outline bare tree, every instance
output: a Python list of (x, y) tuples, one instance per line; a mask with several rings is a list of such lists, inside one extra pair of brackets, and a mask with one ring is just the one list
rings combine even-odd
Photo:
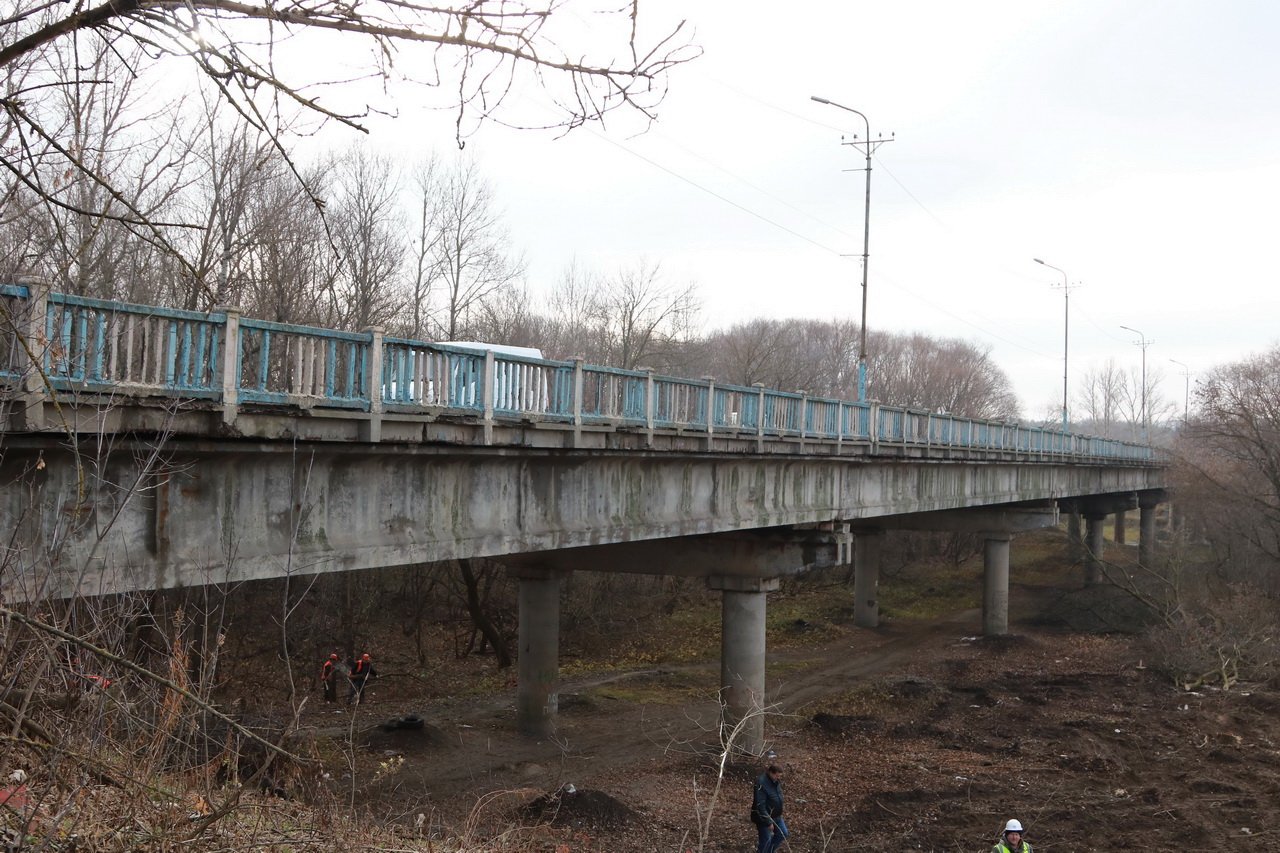
[(519, 280), (524, 272), (523, 260), (512, 256), (506, 230), (502, 223), (491, 186), (482, 175), (474, 161), (460, 159), (444, 177), (441, 186), (441, 205), (439, 219), (439, 238), (435, 245), (436, 269), (441, 281), (446, 312), (441, 332), (447, 340), (456, 340), (472, 312), (487, 298)]
[(442, 211), (440, 187), (441, 174), (438, 160), (433, 157), (419, 163), (414, 170), (411, 181), (414, 202), (411, 220), (414, 226), (410, 249), (412, 268), (408, 294), (412, 320), (403, 331), (412, 339), (421, 340), (426, 336), (426, 314), (433, 284), (438, 277), (439, 250), (442, 233), (440, 222)]
[[(313, 63), (291, 63), (289, 57), (333, 49), (335, 34), (348, 59), (357, 45), (368, 49), (367, 58), (354, 76), (424, 85), (417, 91), (436, 94), (436, 106), (454, 109), (459, 143), (485, 119), (522, 123), (507, 104), (507, 95), (529, 77), (553, 98), (560, 112), (544, 124), (571, 129), (621, 106), (649, 115), (664, 93), (667, 71), (698, 53), (683, 40), (682, 26), (648, 46), (638, 43), (638, 2), (594, 11), (591, 43), (574, 45), (573, 7), (564, 0), (484, 0), (440, 5), (384, 0), (352, 5), (319, 0), (227, 2), (223, 0), (137, 0), (92, 4), (20, 3), (9, 0), (0, 16), (0, 164), (14, 181), (55, 206), (87, 215), (112, 218), (162, 243), (169, 227), (199, 227), (200, 222), (165, 222), (122, 190), (134, 179), (107, 171), (75, 143), (77, 127), (66, 122), (55, 95), (73, 101), (83, 89), (112, 81), (171, 78), (187, 70), (218, 93), (246, 123), (267, 135), (283, 154), (290, 132), (313, 133), (317, 122), (335, 121), (358, 128), (376, 105), (338, 102), (345, 95), (360, 97), (346, 62), (341, 78), (324, 79)], [(82, 207), (45, 176), (74, 173), (114, 201), (114, 206)], [(79, 59), (84, 55), (122, 56), (128, 70), (109, 75)], [(162, 109), (137, 120), (153, 125)], [(300, 51), (282, 49), (286, 41), (295, 42)]]
[(1113, 359), (1108, 359), (1103, 365), (1090, 367), (1080, 379), (1073, 402), (1077, 420), (1087, 426), (1092, 432), (1105, 437), (1113, 437), (1121, 420), (1121, 401), (1130, 394), (1127, 389), (1128, 377), (1116, 364)]
[(605, 285), (601, 303), (604, 319), (614, 345), (611, 365), (632, 370), (643, 363), (668, 371), (673, 349), (691, 337), (691, 330), (699, 308), (693, 285), (673, 285), (663, 280), (659, 264), (641, 260), (630, 266), (622, 268)]
[(385, 325), (404, 307), (400, 273), (405, 247), (401, 238), (403, 223), (398, 205), (398, 176), (389, 158), (353, 148), (332, 159), (327, 170), (332, 177), (333, 203), (328, 205), (330, 226), (338, 262), (338, 274), (334, 283), (334, 315), (329, 319), (341, 327), (360, 329), (373, 325)]
[(942, 339), (916, 334), (900, 336), (886, 336), (876, 344), (868, 370), (869, 386), (874, 397), (896, 405), (940, 411), (968, 417), (1016, 419), (1018, 414), (1017, 400), (1007, 376), (990, 358), (987, 350), (960, 339)]
[(1201, 416), (1192, 421), (1183, 441), (1179, 444), (1180, 458), (1189, 464), (1186, 487), (1201, 498), (1186, 507), (1200, 515), (1198, 528), (1221, 549), (1230, 548), (1233, 562), (1263, 570), (1270, 577), (1280, 565), (1280, 346), (1264, 353), (1213, 369), (1198, 383), (1197, 394)]

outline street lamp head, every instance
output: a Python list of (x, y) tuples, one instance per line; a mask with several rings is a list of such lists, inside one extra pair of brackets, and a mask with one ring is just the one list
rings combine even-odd
[(823, 104), (832, 105), (832, 102), (827, 99), (817, 96), (811, 96), (811, 100)]
[(1038, 258), (1033, 258), (1033, 261), (1037, 263), (1042, 265), (1046, 265), (1046, 262)]

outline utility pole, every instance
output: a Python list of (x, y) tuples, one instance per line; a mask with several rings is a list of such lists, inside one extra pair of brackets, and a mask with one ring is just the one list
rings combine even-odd
[(865, 169), (864, 240), (864, 250), (862, 256), (862, 275), (860, 341), (858, 363), (858, 402), (866, 402), (867, 321), (867, 288), (869, 261), (869, 232), (871, 161), (872, 155), (880, 145), (894, 140), (895, 135), (891, 133), (890, 137), (872, 138), (868, 119), (862, 112), (818, 96), (811, 96), (811, 100), (827, 105), (833, 106), (855, 114), (863, 119), (867, 136), (859, 141), (857, 134), (853, 135), (853, 141), (845, 141), (842, 136), (842, 143), (860, 148), (865, 154)]
[(1068, 409), (1068, 354), (1069, 332), (1069, 294), (1073, 286), (1069, 284), (1067, 274), (1064, 270), (1038, 258), (1033, 258), (1034, 262), (1055, 270), (1062, 275), (1063, 281), (1061, 285), (1051, 285), (1051, 287), (1062, 289), (1064, 296), (1064, 304), (1063, 387), (1062, 410), (1062, 432), (1067, 432), (1069, 428)]
[(1141, 414), (1144, 442), (1149, 440), (1148, 433), (1149, 428), (1148, 417), (1146, 354), (1147, 347), (1156, 342), (1146, 338), (1141, 331), (1127, 326), (1119, 326), (1121, 328), (1139, 335), (1139, 340), (1134, 344), (1142, 348), (1141, 375)]

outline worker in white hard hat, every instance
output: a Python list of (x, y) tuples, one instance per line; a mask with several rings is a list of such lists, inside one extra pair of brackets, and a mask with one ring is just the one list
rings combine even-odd
[(1010, 819), (1005, 826), (1001, 838), (991, 849), (991, 853), (1031, 853), (1031, 845), (1023, 840), (1024, 829), (1018, 819)]

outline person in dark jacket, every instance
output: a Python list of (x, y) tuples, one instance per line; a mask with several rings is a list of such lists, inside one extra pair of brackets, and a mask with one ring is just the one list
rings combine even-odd
[(320, 677), (323, 688), (324, 699), (328, 703), (333, 703), (336, 699), (337, 680), (336, 680), (339, 661), (339, 656), (335, 651), (323, 662)]
[(365, 653), (355, 662), (350, 674), (351, 689), (348, 698), (348, 705), (354, 699), (358, 705), (363, 699), (363, 693), (369, 678), (377, 676), (377, 672), (373, 665), (369, 654)]
[(756, 824), (758, 832), (758, 844), (757, 853), (775, 853), (790, 833), (783, 817), (782, 768), (776, 764), (770, 764), (765, 772), (755, 780), (751, 820)]

